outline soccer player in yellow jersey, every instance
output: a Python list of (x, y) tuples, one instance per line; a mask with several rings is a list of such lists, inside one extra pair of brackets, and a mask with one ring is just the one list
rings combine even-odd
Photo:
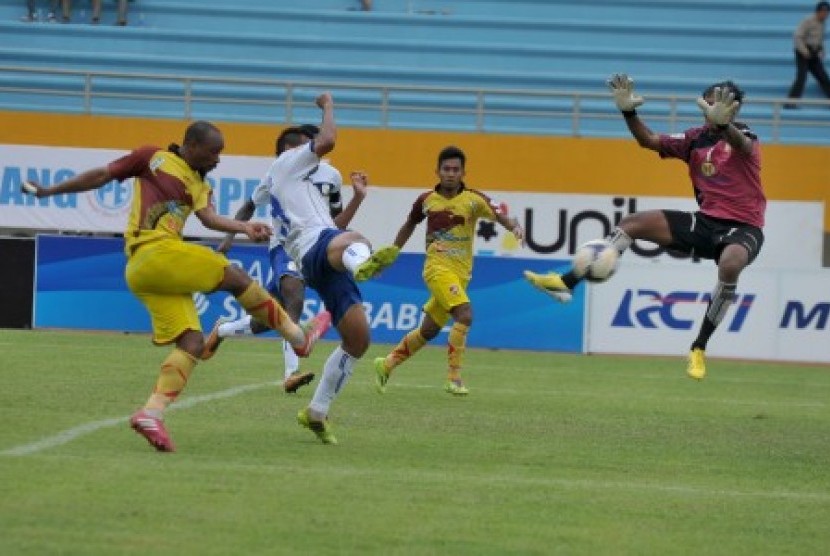
[(158, 345), (174, 344), (174, 348), (163, 362), (155, 388), (144, 406), (130, 418), (131, 427), (159, 451), (171, 452), (175, 449), (163, 421), (163, 412), (181, 393), (204, 349), (204, 341), (196, 308), (192, 297), (195, 292), (229, 291), (246, 311), (287, 338), (299, 355), (308, 356), (312, 346), (330, 325), (330, 316), (324, 312), (303, 328), (294, 323), (275, 299), (243, 270), (231, 264), (225, 256), (203, 246), (184, 242), (182, 234), (186, 219), (193, 212), (207, 228), (220, 231), (243, 233), (253, 240), (262, 241), (270, 237), (271, 229), (263, 223), (237, 221), (217, 215), (213, 206), (210, 186), (204, 178), (219, 162), (224, 140), (220, 130), (207, 121), (197, 121), (188, 126), (181, 147), (173, 143), (167, 150), (145, 145), (104, 166), (85, 171), (59, 184), (46, 188), (30, 181), (23, 184), (24, 191), (39, 197), (97, 189), (114, 179), (122, 181), (132, 176), (134, 192), (129, 220), (124, 236), (127, 261), (125, 276), (128, 286), (146, 307), (151, 317), (154, 343)]
[(523, 231), (516, 218), (510, 217), (485, 194), (466, 187), (464, 181), (466, 156), (461, 149), (450, 145), (439, 153), (437, 167), (438, 184), (430, 191), (424, 193), (417, 198), (406, 220), (397, 234), (394, 245), (401, 249), (421, 222), (426, 220), (426, 255), (423, 277), (431, 295), (424, 307), (425, 316), (420, 327), (409, 332), (387, 356), (375, 359), (376, 387), (383, 394), (392, 370), (410, 357), (429, 341), (435, 338), (451, 317), (454, 321), (449, 333), (448, 346), (448, 374), (445, 390), (450, 394), (462, 396), (469, 393), (461, 378), (461, 369), (468, 331), (472, 323), (472, 307), (466, 292), (473, 266), (473, 244), (477, 220), (481, 218), (496, 220), (523, 242)]

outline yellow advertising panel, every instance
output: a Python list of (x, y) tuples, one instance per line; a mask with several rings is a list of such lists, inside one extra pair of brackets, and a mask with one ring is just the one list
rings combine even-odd
[[(437, 152), (446, 145), (460, 146), (467, 154), (467, 181), (471, 186), (485, 190), (654, 196), (692, 196), (686, 165), (679, 161), (661, 160), (655, 153), (639, 148), (633, 139), (583, 138), (375, 129), (340, 129), (333, 161), (344, 173), (357, 169), (368, 171), (371, 182), (406, 187), (425, 187), (434, 183)], [(180, 142), (187, 122), (177, 120), (8, 112), (0, 112), (0, 143), (8, 144), (129, 149), (145, 144), (164, 146), (171, 142)], [(762, 179), (768, 198), (776, 200), (820, 200), (825, 202), (825, 231), (830, 233), (830, 211), (826, 208), (830, 193), (830, 146), (762, 145)], [(215, 123), (225, 132), (226, 154), (267, 156), (273, 153), (275, 137), (284, 124)]]

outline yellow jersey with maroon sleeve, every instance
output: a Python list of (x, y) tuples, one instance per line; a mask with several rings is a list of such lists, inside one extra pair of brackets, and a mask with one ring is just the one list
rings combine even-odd
[(438, 193), (438, 186), (433, 190), (420, 195), (413, 205), (408, 218), (410, 223), (417, 224), (426, 219), (426, 257), (424, 269), (425, 277), (438, 268), (450, 270), (462, 278), (468, 279), (473, 267), (473, 246), (477, 220), (481, 217), (492, 221), (501, 210), (486, 194), (462, 186), (460, 190), (453, 198), (448, 198)]
[(200, 173), (189, 166), (176, 152), (152, 146), (143, 146), (112, 162), (107, 167), (114, 178), (120, 181), (134, 176), (132, 205), (125, 235), (125, 250), (129, 257), (138, 246), (161, 239), (174, 239), (183, 240), (183, 229), (189, 214), (211, 205), (211, 187)]

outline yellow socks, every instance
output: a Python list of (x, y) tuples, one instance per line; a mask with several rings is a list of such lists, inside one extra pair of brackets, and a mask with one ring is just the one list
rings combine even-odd
[(469, 326), (456, 322), (450, 329), (448, 341), (448, 380), (453, 381), (459, 381), (463, 356), (465, 350), (467, 337)]
[(389, 354), (385, 360), (385, 366), (387, 373), (391, 373), (391, 370), (405, 361), (413, 355), (427, 343), (426, 339), (421, 335), (420, 330), (416, 328), (405, 335), (395, 348)]
[(272, 297), (265, 289), (256, 282), (252, 282), (250, 286), (237, 298), (241, 306), (256, 320), (277, 331), (292, 345), (301, 345), (305, 340), (305, 335), (302, 329), (295, 323), (291, 319), (277, 300)]
[[(463, 356), (466, 346), (466, 342), (469, 326), (455, 322), (449, 331), (448, 346), (448, 380), (460, 380), (460, 373)], [(408, 359), (427, 343), (426, 339), (422, 336), (418, 328), (409, 332), (387, 356), (383, 362), (388, 375), (396, 367)]]
[(198, 360), (182, 350), (175, 348), (162, 363), (159, 377), (153, 393), (148, 399), (144, 409), (161, 414), (167, 406), (175, 400), (184, 388)]

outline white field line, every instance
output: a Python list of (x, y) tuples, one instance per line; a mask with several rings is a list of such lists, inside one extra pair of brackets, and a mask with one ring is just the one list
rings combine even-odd
[[(523, 485), (555, 487), (585, 490), (648, 490), (687, 495), (693, 495), (731, 497), (751, 497), (781, 499), (830, 501), (830, 493), (820, 492), (774, 491), (745, 491), (721, 489), (710, 489), (678, 484), (665, 484), (633, 481), (629, 482), (550, 478), (521, 478), (505, 476), (500, 474), (492, 476), (458, 476), (454, 480)], [(127, 424), (129, 416), (114, 418), (90, 422), (28, 444), (21, 445), (0, 452), (1, 456), (26, 456), (68, 443), (82, 436), (102, 429)], [(205, 402), (228, 398), (259, 389), (278, 386), (280, 382), (273, 381), (244, 385), (209, 394), (191, 397), (171, 405), (168, 411), (187, 409)], [(410, 469), (405, 471), (407, 478), (411, 479), (413, 472), (424, 480), (446, 481), (446, 473)], [(340, 468), (336, 471), (345, 476), (358, 476), (367, 472), (362, 469)], [(439, 387), (432, 385), (400, 385), (404, 388), (430, 389)], [(261, 466), (246, 464), (230, 464), (244, 468)], [(273, 465), (269, 464), (269, 469), (273, 469)]]
[[(91, 422), (65, 430), (55, 435), (43, 438), (34, 442), (3, 450), (0, 455), (5, 456), (23, 456), (32, 454), (68, 443), (80, 437), (102, 429), (118, 426), (125, 424), (129, 421), (130, 415)], [(279, 382), (268, 382), (244, 385), (205, 395), (189, 397), (170, 406), (169, 411), (189, 408), (202, 403), (231, 397), (251, 391), (279, 385)]]
[[(504, 485), (510, 488), (521, 487), (555, 488), (590, 491), (622, 490), (652, 491), (694, 496), (734, 498), (759, 498), (801, 500), (825, 502), (830, 501), (830, 492), (771, 490), (744, 490), (709, 488), (700, 486), (642, 481), (616, 481), (585, 479), (572, 479), (556, 477), (516, 477), (501, 473), (497, 474), (454, 474), (451, 479), (455, 483), (469, 483), (473, 485)], [(417, 481), (427, 483), (445, 484), (448, 479), (446, 470), (431, 470), (406, 468), (397, 470), (389, 469), (384, 472), (385, 480), (394, 480), (397, 476), (402, 481)], [(334, 470), (324, 464), (306, 462), (305, 470), (323, 473), (328, 476), (339, 475), (346, 477), (365, 477), (371, 479), (376, 476), (376, 471), (339, 465)], [(251, 467), (251, 464), (233, 465), (235, 467)], [(296, 473), (296, 469), (292, 465), (291, 472)], [(252, 467), (263, 467), (256, 464)], [(268, 467), (274, 467), (269, 462)]]
[[(39, 440), (0, 451), (0, 456), (25, 456), (66, 444), (82, 436), (107, 428), (119, 426), (128, 422), (130, 416), (124, 416), (90, 422), (60, 432), (54, 435), (43, 438)], [(197, 396), (189, 397), (171, 405), (168, 411), (190, 408), (203, 403), (236, 396), (250, 391), (281, 385), (278, 381), (267, 382), (244, 385), (213, 393)], [(726, 399), (712, 400), (704, 400), (699, 401), (741, 405), (776, 405), (800, 407), (823, 407), (827, 404), (817, 403), (797, 403), (760, 401), (756, 402)], [(594, 392), (558, 391), (548, 393), (555, 396), (570, 396), (599, 397)], [(397, 388), (406, 389), (438, 389), (438, 385), (395, 384), (391, 393)], [(523, 395), (525, 392), (519, 390), (499, 389), (500, 394)], [(660, 398), (664, 403), (666, 398)]]

